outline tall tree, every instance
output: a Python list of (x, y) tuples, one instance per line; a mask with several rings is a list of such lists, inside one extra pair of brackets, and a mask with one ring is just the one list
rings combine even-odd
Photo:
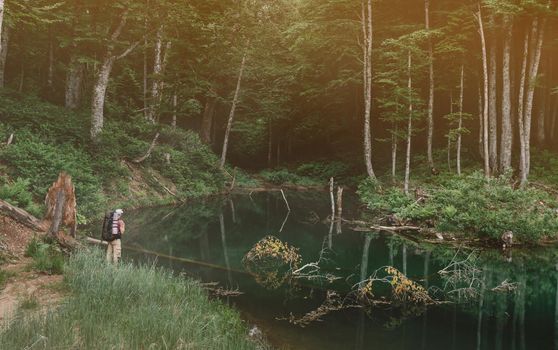
[(367, 0), (366, 3), (362, 0), (361, 7), (361, 17), (363, 40), (362, 46), (363, 52), (363, 80), (364, 102), (364, 128), (363, 132), (364, 136), (364, 157), (367, 174), (371, 178), (375, 179), (375, 175), (372, 164), (372, 146), (371, 123), (372, 85), (372, 50), (373, 40), (372, 11), (372, 0)]

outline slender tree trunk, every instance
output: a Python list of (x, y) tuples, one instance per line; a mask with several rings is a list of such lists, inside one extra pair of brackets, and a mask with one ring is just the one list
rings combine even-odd
[(221, 159), (220, 164), (220, 168), (223, 169), (225, 165), (226, 161), (228, 147), (229, 137), (232, 126), (234, 119), (235, 112), (239, 97), (240, 93), (241, 82), (242, 80), (246, 62), (247, 54), (246, 50), (242, 59), (235, 92), (231, 108), (229, 115), (224, 137)]
[(20, 76), (18, 88), (18, 92), (20, 93), (24, 92), (23, 91), (25, 76), (25, 68), (23, 60), (22, 60), (20, 64)]
[(216, 98), (212, 97), (208, 97), (205, 105), (204, 112), (202, 119), (201, 128), (201, 137), (202, 141), (206, 144), (210, 144), (212, 140), (211, 133), (215, 111), (216, 103)]
[(271, 168), (272, 166), (272, 145), (273, 147), (272, 128), (271, 122), (269, 119), (268, 124), (268, 143), (267, 162), (268, 168)]
[(397, 137), (397, 125), (394, 126), (396, 132), (392, 133), (392, 148), (391, 146), (392, 152), (392, 180), (395, 184), (396, 179), (396, 175), (397, 155), (398, 142)]
[(479, 4), (479, 10), (477, 15), (477, 19), (479, 24), (479, 31), (481, 39), (482, 59), (483, 66), (484, 88), (484, 93), (483, 122), (483, 133), (484, 167), (485, 177), (491, 177), (490, 165), (488, 128), (489, 128), (488, 122), (489, 116), (489, 82), (488, 67), (486, 47), (486, 42), (484, 33), (484, 29), (482, 17), (482, 13)]
[(173, 107), (173, 116), (171, 125), (173, 129), (176, 129), (177, 123), (177, 113), (178, 97), (176, 92), (174, 92), (173, 97), (172, 103)]
[[(447, 159), (448, 169), (450, 173), (452, 172), (451, 161), (451, 152), (452, 134), (451, 125), (447, 137)], [(453, 118), (454, 109), (453, 92), (454, 91), (450, 90), (450, 114)]]
[(372, 151), (371, 118), (371, 113), (372, 93), (371, 89), (372, 79), (372, 69), (371, 65), (373, 32), (372, 23), (372, 5), (371, 0), (368, 0), (366, 7), (364, 0), (362, 2), (362, 28), (364, 41), (363, 44), (363, 65), (364, 97), (365, 108), (364, 115), (364, 154), (366, 170), (369, 177), (375, 179), (375, 175), (372, 164)]
[(530, 146), (531, 134), (532, 116), (535, 87), (536, 87), (534, 83), (538, 75), (541, 54), (542, 52), (542, 47), (544, 36), (544, 29), (546, 20), (541, 21), (538, 19), (533, 20), (532, 36), (533, 42), (535, 43), (534, 47), (531, 47), (533, 59), (529, 71), (529, 83), (527, 92), (527, 96), (525, 104), (525, 115), (524, 119), (525, 125), (525, 137), (526, 139), (525, 144), (526, 148), (525, 161), (526, 166), (525, 168), (527, 178), (530, 170)]
[(501, 132), (500, 161), (500, 171), (505, 172), (511, 168), (512, 152), (512, 143), (513, 139), (511, 97), (512, 93), (511, 82), (511, 69), (510, 65), (511, 59), (511, 48), (513, 23), (510, 15), (504, 15), (504, 27), (505, 35), (503, 45), (502, 88), (502, 109)]
[(527, 182), (526, 155), (525, 134), (524, 111), (525, 94), (528, 56), (529, 44), (529, 31), (526, 31), (525, 33), (522, 63), (518, 97), (518, 111), (517, 113), (520, 144), (520, 177), (521, 185), (525, 186)]
[(49, 37), (49, 61), (48, 68), (47, 85), (48, 89), (49, 87), (49, 92), (47, 93), (51, 94), (52, 93), (54, 74), (54, 48), (52, 34), (50, 34)]
[(555, 98), (555, 102), (553, 108), (552, 107), (551, 127), (550, 134), (551, 142), (555, 143), (553, 142), (556, 140), (555, 135), (556, 137), (556, 132), (558, 116), (558, 99)]
[(409, 111), (407, 131), (407, 138), (406, 161), (405, 172), (404, 191), (406, 195), (409, 195), (410, 167), (411, 150), (412, 128), (413, 109), (412, 94), (412, 77), (411, 73), (412, 63), (412, 58), (410, 50), (408, 53), (408, 79), (409, 107)]
[(2, 31), (0, 28), (1, 33), (0, 44), (0, 88), (3, 88), (5, 85), (5, 67), (7, 58), (8, 50), (9, 34), (10, 32), (7, 26), (4, 26)]
[(483, 102), (483, 96), (481, 90), (482, 90), (481, 86), (481, 82), (479, 80), (478, 93), (478, 115), (479, 121), (478, 144), (478, 149), (480, 157), (484, 160), (484, 144), (483, 139), (484, 133)]
[(538, 115), (536, 121), (537, 131), (537, 135), (536, 139), (537, 141), (537, 145), (542, 148), (544, 147), (545, 143), (546, 129), (545, 131), (546, 117), (547, 112), (546, 107), (547, 100), (546, 102), (547, 92), (546, 86), (538, 88), (539, 92)]
[(148, 36), (144, 34), (147, 33), (147, 22), (144, 25), (144, 30), (143, 53), (143, 107), (143, 113), (145, 118), (148, 119), (149, 112), (148, 107), (148, 92), (147, 94), (148, 86), (147, 88), (148, 82), (148, 76), (147, 78), (148, 73), (147, 50), (148, 44), (147, 37)]
[[(3, 36), (6, 31), (3, 31), (3, 27), (4, 9), (4, 0), (0, 0), (0, 37)], [(0, 52), (1, 52), (3, 48), (3, 44), (4, 44), (2, 40), (4, 38), (0, 38)]]
[(488, 61), (489, 74), (488, 78), (489, 84), (489, 150), (491, 173), (495, 174), (498, 170), (498, 123), (497, 100), (498, 96), (497, 87), (497, 44), (494, 30), (495, 22), (494, 15), (490, 14), (490, 24), (491, 32), (488, 51), (488, 55), (489, 63)]
[(106, 92), (108, 85), (110, 75), (115, 60), (115, 56), (105, 57), (97, 74), (96, 81), (94, 85), (92, 101), (91, 137), (93, 140), (97, 140), (99, 135), (102, 130), (104, 123), (104, 107)]
[(74, 55), (70, 61), (70, 63), (67, 71), (65, 93), (65, 107), (69, 109), (74, 109), (78, 108), (81, 98), (81, 93), (84, 70), (84, 65), (77, 60)]
[(167, 58), (168, 52), (170, 48), (170, 42), (167, 42), (166, 47), (163, 54), (163, 46), (164, 26), (160, 26), (157, 32), (154, 53), (154, 57), (153, 74), (150, 99), (151, 99), (148, 109), (147, 120), (154, 124), (158, 119), (158, 112), (162, 96), (162, 91), (163, 85), (161, 76), (164, 70)]
[(463, 117), (464, 90), (464, 66), (462, 63), (461, 67), (460, 86), (459, 112), (459, 118), (457, 136), (457, 156), (456, 154), (457, 172), (458, 176), (462, 175), (461, 174), (461, 157), (462, 139)]
[[(434, 61), (433, 52), (433, 47), (431, 39), (429, 37), (428, 41), (429, 69), (429, 90), (428, 113), (428, 127), (427, 150), (428, 164), (431, 169), (434, 168), (434, 164), (432, 152), (433, 141), (434, 125), (433, 113), (434, 107), (434, 76), (433, 59)], [(430, 5), (430, 0), (425, 0), (425, 20), (426, 30), (429, 31), (430, 29), (430, 17), (429, 13)]]

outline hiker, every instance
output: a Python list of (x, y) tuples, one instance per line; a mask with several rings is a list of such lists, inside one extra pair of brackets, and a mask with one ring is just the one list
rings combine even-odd
[(106, 228), (111, 231), (109, 237), (105, 237), (105, 239), (108, 243), (106, 258), (108, 262), (118, 263), (118, 262), (121, 257), (121, 239), (122, 235), (125, 231), (125, 224), (121, 217), (122, 217), (123, 213), (123, 209), (116, 209), (111, 215), (108, 221), (106, 217), (105, 220), (106, 224), (111, 226)]

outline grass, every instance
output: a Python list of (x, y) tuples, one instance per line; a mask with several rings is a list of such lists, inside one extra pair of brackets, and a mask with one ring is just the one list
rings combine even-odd
[(20, 314), (0, 335), (0, 344), (7, 349), (24, 348), (39, 340), (45, 348), (132, 349), (251, 349), (256, 347), (247, 338), (247, 329), (237, 312), (217, 301), (210, 301), (204, 291), (197, 282), (179, 277), (168, 271), (149, 265), (136, 266), (129, 264), (112, 265), (104, 263), (103, 254), (99, 251), (78, 251), (70, 258), (65, 268), (65, 281), (71, 294), (62, 306), (43, 315)]
[(38, 308), (39, 306), (39, 302), (36, 296), (32, 294), (28, 295), (20, 301), (19, 306), (20, 309), (25, 310), (33, 310)]
[(47, 243), (35, 237), (28, 243), (25, 253), (25, 256), (32, 257), (33, 261), (30, 267), (40, 272), (51, 274), (62, 274), (64, 265), (64, 256), (57, 247), (56, 245)]
[(14, 276), (14, 273), (3, 270), (0, 269), (0, 290), (4, 289), (9, 279)]

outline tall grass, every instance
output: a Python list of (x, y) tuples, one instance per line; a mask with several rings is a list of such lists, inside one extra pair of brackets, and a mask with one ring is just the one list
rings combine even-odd
[(65, 268), (65, 280), (72, 294), (59, 308), (44, 315), (30, 315), (20, 312), (15, 320), (0, 333), (0, 349), (20, 349), (37, 342), (41, 343), (40, 348), (111, 349), (250, 349), (256, 347), (247, 338), (247, 331), (237, 312), (216, 301), (210, 301), (197, 282), (176, 276), (169, 272), (153, 266), (135, 266), (131, 264), (111, 265), (104, 263), (102, 253), (81, 251), (71, 256)]

